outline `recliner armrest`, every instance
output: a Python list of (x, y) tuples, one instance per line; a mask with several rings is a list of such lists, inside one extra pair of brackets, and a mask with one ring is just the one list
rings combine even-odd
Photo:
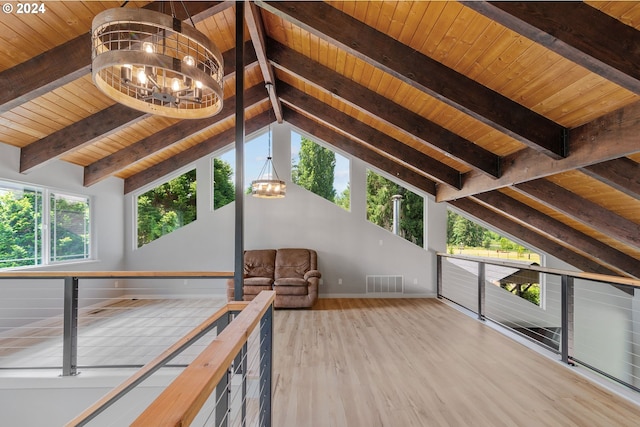
[(306, 272), (304, 276), (304, 280), (307, 280), (312, 277), (321, 278), (321, 273), (317, 270), (310, 270)]

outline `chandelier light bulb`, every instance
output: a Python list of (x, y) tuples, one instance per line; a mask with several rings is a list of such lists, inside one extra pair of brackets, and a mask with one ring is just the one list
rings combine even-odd
[(195, 64), (195, 59), (190, 55), (186, 55), (183, 59), (184, 64), (188, 66), (193, 67)]
[(138, 73), (137, 75), (138, 81), (140, 84), (140, 85), (144, 86), (146, 85), (148, 81), (147, 76), (144, 69), (141, 69)]
[(172, 81), (171, 86), (173, 91), (175, 92), (179, 91), (181, 87), (180, 80), (177, 78), (173, 78)]
[(143, 51), (147, 53), (153, 53), (155, 52), (155, 48), (153, 44), (149, 42), (144, 42), (142, 46), (143, 46)]

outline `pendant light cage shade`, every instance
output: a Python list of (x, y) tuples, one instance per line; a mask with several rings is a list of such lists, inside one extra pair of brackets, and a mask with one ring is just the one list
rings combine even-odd
[[(286, 183), (280, 179), (273, 164), (271, 153), (271, 127), (269, 124), (268, 135), (268, 157), (259, 174), (257, 179), (252, 181), (251, 186), (251, 192), (252, 196), (260, 198), (284, 198), (286, 194)], [(271, 88), (268, 84), (269, 90)]]
[[(272, 163), (272, 157), (269, 156), (259, 175), (258, 179), (252, 181), (251, 186), (251, 192), (252, 196), (260, 198), (284, 198), (286, 194), (286, 183), (279, 178)], [(273, 175), (269, 174), (273, 170)]]
[(116, 102), (147, 113), (182, 119), (190, 119), (210, 117), (222, 110), (223, 96), (223, 78), (224, 70), (222, 56), (217, 48), (206, 36), (190, 26), (171, 16), (158, 12), (141, 9), (117, 8), (103, 11), (94, 18), (92, 25), (92, 78), (97, 87)]

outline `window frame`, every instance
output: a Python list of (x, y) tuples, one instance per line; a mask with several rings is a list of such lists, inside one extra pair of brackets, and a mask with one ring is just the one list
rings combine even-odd
[[(139, 217), (138, 206), (138, 198), (142, 195), (183, 175), (191, 171), (195, 171), (196, 193), (196, 218), (193, 222), (198, 218), (198, 191), (200, 191), (197, 184), (198, 182), (198, 167), (196, 164), (192, 163), (177, 170), (139, 189), (131, 194), (132, 212), (133, 217), (131, 246), (134, 251), (140, 249), (149, 244), (171, 233), (164, 234), (158, 238), (139, 246), (138, 245), (138, 221)], [(180, 227), (180, 228), (191, 223), (191, 222)]]
[[(495, 233), (507, 239), (511, 242), (523, 247), (539, 256), (539, 267), (545, 267), (547, 263), (546, 254), (542, 251), (513, 236), (498, 229), (464, 212), (449, 205), (447, 209), (473, 223), (482, 227), (487, 230)], [(540, 295), (539, 293), (540, 300), (538, 305), (530, 301), (533, 305), (538, 307), (546, 312), (547, 306), (547, 274), (539, 274), (540, 281), (539, 286)], [(502, 258), (496, 257), (479, 257), (478, 258), (498, 261)], [(447, 251), (449, 237), (447, 232), (446, 241), (447, 239)], [(473, 255), (466, 255), (470, 257), (476, 257)], [(519, 262), (517, 260), (513, 262)]]
[[(41, 217), (41, 221), (38, 238), (40, 241), (40, 249), (34, 252), (34, 263), (30, 265), (17, 266), (13, 267), (0, 267), (0, 271), (5, 271), (61, 265), (68, 265), (76, 263), (82, 263), (95, 261), (97, 248), (94, 243), (96, 240), (96, 232), (94, 216), (94, 197), (90, 195), (65, 190), (58, 188), (4, 179), (0, 179), (0, 190), (5, 191), (32, 191), (37, 194), (41, 201), (39, 206)], [(85, 252), (86, 256), (82, 258), (75, 258), (67, 260), (53, 260), (51, 250), (53, 246), (51, 239), (51, 233), (53, 226), (53, 221), (51, 213), (51, 198), (57, 196), (86, 200), (89, 212), (87, 216), (89, 224), (87, 228), (88, 238), (88, 250)], [(37, 259), (41, 262), (36, 263)]]

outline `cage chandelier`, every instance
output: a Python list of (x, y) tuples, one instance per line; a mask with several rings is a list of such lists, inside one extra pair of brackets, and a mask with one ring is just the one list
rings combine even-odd
[[(260, 198), (284, 198), (286, 193), (286, 183), (278, 177), (278, 175), (272, 161), (271, 148), (271, 126), (269, 123), (268, 136), (268, 156), (266, 161), (261, 170), (257, 179), (252, 181), (251, 186), (251, 192), (252, 196)], [(271, 90), (271, 84), (267, 83), (268, 90)]]
[(97, 87), (116, 102), (147, 113), (182, 119), (190, 119), (210, 117), (222, 110), (223, 96), (223, 78), (224, 70), (222, 56), (216, 46), (203, 34), (191, 26), (184, 24), (174, 16), (144, 9), (116, 8), (106, 10), (95, 16), (92, 25), (92, 78)]

